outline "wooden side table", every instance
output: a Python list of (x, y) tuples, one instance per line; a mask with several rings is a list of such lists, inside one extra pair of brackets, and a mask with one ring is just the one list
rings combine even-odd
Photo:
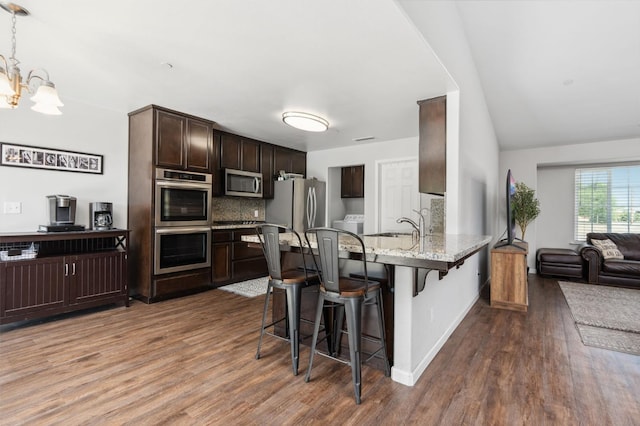
[(527, 256), (528, 252), (528, 244), (524, 242), (513, 243), (519, 247), (509, 246), (504, 246), (491, 249), (491, 280), (490, 284), (491, 300), (491, 306), (499, 308), (521, 311), (526, 312), (528, 308)]

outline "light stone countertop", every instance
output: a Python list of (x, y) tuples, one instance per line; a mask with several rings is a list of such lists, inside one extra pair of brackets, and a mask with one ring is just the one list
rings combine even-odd
[[(434, 234), (424, 237), (424, 251), (420, 252), (419, 241), (410, 235), (403, 235), (390, 237), (384, 236), (362, 236), (368, 261), (379, 263), (428, 268), (432, 269), (447, 270), (453, 265), (488, 245), (492, 238), (492, 236), (480, 235)], [(361, 248), (353, 240), (349, 241), (349, 237), (345, 236), (340, 238), (340, 251), (347, 253), (361, 253)], [(297, 239), (291, 234), (282, 234), (282, 242), (292, 247), (298, 246)], [(241, 237), (243, 241), (259, 243), (257, 236), (249, 235)], [(314, 241), (309, 241), (314, 249), (316, 246)], [(307, 245), (302, 234), (303, 245)]]

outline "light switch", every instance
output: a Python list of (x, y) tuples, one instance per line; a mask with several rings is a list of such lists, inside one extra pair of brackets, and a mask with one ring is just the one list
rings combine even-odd
[(21, 212), (21, 202), (4, 202), (4, 209), (3, 209), (5, 214), (20, 214)]

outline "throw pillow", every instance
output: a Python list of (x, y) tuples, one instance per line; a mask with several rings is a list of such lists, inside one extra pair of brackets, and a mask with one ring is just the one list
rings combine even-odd
[(618, 249), (615, 243), (608, 239), (602, 240), (593, 239), (591, 241), (594, 246), (600, 250), (605, 260), (606, 259), (624, 259), (623, 255)]

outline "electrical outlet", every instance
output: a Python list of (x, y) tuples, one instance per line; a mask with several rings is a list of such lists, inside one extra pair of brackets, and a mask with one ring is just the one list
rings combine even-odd
[(254, 217), (257, 218), (259, 217), (259, 210), (254, 210)]
[(20, 214), (21, 212), (21, 202), (4, 202), (3, 209), (4, 213), (7, 214)]

